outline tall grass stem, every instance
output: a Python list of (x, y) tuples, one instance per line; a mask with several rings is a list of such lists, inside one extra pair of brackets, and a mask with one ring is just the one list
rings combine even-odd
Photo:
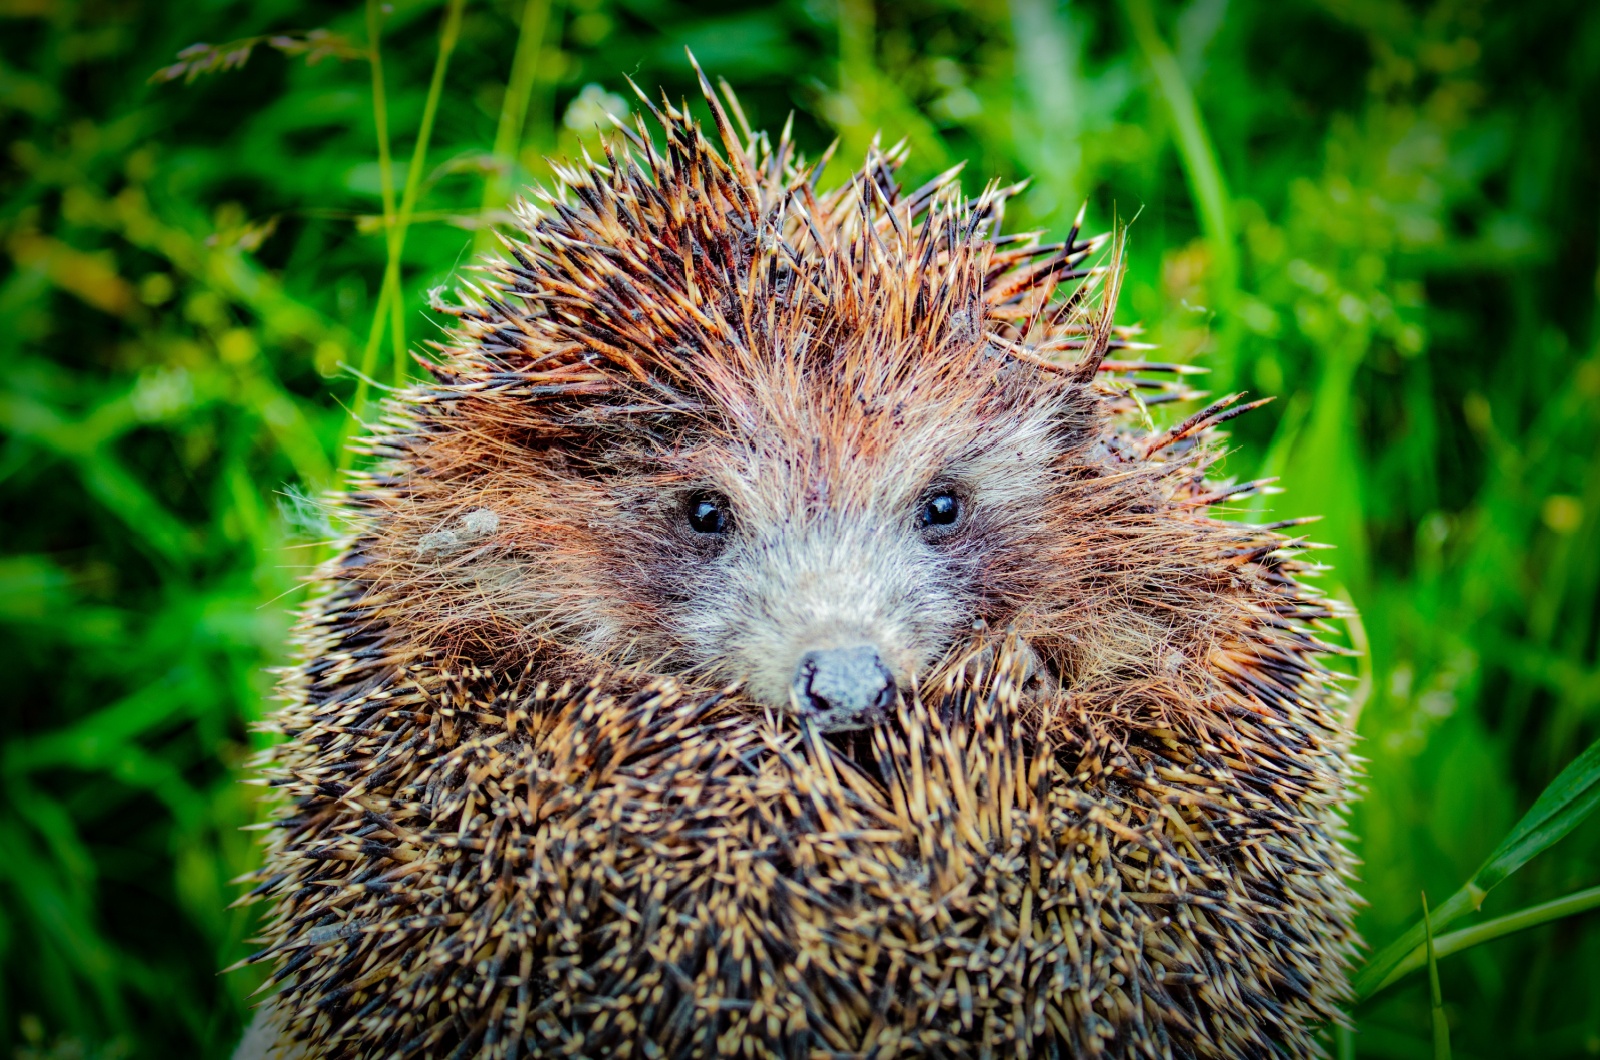
[(1223, 334), (1214, 368), (1219, 373), (1214, 381), (1220, 389), (1232, 388), (1237, 354), (1233, 308), (1239, 283), (1239, 265), (1231, 198), (1214, 145), (1192, 90), (1172, 52), (1160, 34), (1149, 0), (1123, 0), (1124, 9), (1140, 50), (1155, 79), (1160, 96), (1172, 121), (1182, 165), (1200, 216), (1202, 228), (1212, 254), (1211, 294)]
[[(1508, 914), (1432, 939), (1432, 952), (1441, 960), (1474, 946), (1553, 921), (1600, 908), (1600, 885)], [(1397, 966), (1385, 985), (1396, 982), (1423, 967), (1429, 957), (1425, 947), (1417, 947)]]
[(518, 39), (506, 92), (503, 98), (493, 149), (494, 168), (485, 181), (481, 210), (483, 224), (477, 232), (474, 250), (478, 255), (489, 251), (494, 243), (494, 230), (489, 221), (490, 214), (505, 205), (512, 190), (511, 186), (523, 139), (531, 97), (539, 72), (539, 59), (551, 12), (552, 0), (526, 0), (519, 21)]
[(1433, 932), (1429, 915), (1426, 894), (1422, 895), (1423, 919), (1426, 938), (1426, 956), (1429, 976), (1430, 1010), (1434, 1060), (1451, 1060), (1451, 1052), (1448, 1023), (1443, 1007), (1441, 986), (1438, 974)]
[[(385, 233), (392, 233), (396, 218), (392, 159), (388, 129), (387, 100), (381, 46), (383, 6), (379, 0), (367, 0), (365, 11), (375, 136), (377, 144), (381, 200)], [(338, 441), (337, 467), (340, 472), (348, 470), (353, 456), (349, 446), (350, 437), (357, 427), (366, 403), (392, 295), (387, 266), (361, 358), (356, 388), (345, 423)], [(389, 254), (393, 265), (393, 243), (389, 242)]]
[(390, 328), (393, 350), (393, 380), (396, 387), (404, 385), (406, 377), (407, 344), (405, 336), (403, 299), (400, 290), (400, 264), (407, 232), (421, 185), (422, 173), (449, 62), (457, 44), (465, 0), (449, 0), (441, 27), (437, 54), (397, 217), (390, 231), (390, 245), (384, 283), (392, 288), (388, 306), (392, 315)]

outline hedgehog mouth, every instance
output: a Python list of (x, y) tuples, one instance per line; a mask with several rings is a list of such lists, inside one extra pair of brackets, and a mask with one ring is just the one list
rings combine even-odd
[(853, 728), (828, 731), (821, 734), (824, 741), (841, 757), (849, 761), (879, 785), (886, 785), (889, 779), (883, 770), (878, 757), (873, 751), (871, 730), (867, 725)]

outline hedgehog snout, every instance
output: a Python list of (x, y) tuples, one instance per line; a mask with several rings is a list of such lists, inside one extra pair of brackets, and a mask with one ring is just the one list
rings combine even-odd
[(824, 732), (842, 731), (863, 728), (873, 723), (886, 712), (894, 700), (896, 685), (893, 675), (871, 644), (807, 651), (796, 668), (792, 687), (793, 697), (803, 716), (814, 718)]

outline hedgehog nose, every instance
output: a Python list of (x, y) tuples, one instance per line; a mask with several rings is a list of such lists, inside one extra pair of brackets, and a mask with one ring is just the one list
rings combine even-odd
[(895, 681), (876, 649), (868, 645), (808, 651), (797, 666), (793, 687), (795, 698), (803, 711), (817, 720), (824, 731), (838, 731), (864, 727), (889, 708), (894, 699)]

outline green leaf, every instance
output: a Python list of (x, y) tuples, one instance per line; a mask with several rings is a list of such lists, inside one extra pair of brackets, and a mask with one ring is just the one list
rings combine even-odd
[[(1552, 781), (1524, 816), (1466, 884), (1435, 912), (1432, 922), (1440, 928), (1479, 908), (1489, 891), (1545, 849), (1555, 844), (1600, 806), (1600, 741), (1596, 741)], [(1354, 987), (1357, 998), (1364, 1001), (1419, 966), (1428, 925), (1420, 921), (1371, 960), (1356, 977)]]

